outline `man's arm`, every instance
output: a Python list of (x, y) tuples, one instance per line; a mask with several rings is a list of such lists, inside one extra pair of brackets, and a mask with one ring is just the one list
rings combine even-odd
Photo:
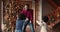
[(33, 22), (33, 10), (31, 10), (30, 15), (30, 22), (34, 23)]

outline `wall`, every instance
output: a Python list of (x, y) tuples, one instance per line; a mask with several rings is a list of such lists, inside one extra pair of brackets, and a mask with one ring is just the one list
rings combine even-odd
[[(0, 1), (0, 13), (1, 11), (1, 0)], [(0, 22), (0, 28), (1, 26), (1, 21)], [(1, 15), (1, 12), (0, 14)], [(1, 17), (0, 18), (1, 20)]]
[(43, 16), (50, 14), (54, 9), (54, 7), (53, 7), (49, 4), (47, 0), (42, 0), (42, 11), (43, 15), (42, 13)]
[[(42, 16), (45, 16), (51, 13), (54, 9), (54, 7), (50, 4), (49, 3), (47, 0), (42, 0)], [(36, 13), (36, 19), (38, 18), (41, 16), (37, 15), (41, 12), (39, 12), (41, 3), (39, 3), (39, 1), (35, 3), (36, 5), (36, 9), (35, 7)], [(40, 4), (40, 5), (39, 6), (39, 4)], [(38, 16), (39, 16), (39, 17), (38, 17)]]

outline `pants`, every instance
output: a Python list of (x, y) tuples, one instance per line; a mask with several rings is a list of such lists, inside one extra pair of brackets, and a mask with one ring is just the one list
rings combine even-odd
[(22, 32), (22, 30), (17, 30), (16, 28), (15, 32)]
[(31, 32), (34, 32), (34, 28), (32, 23), (29, 22), (31, 21), (28, 21), (24, 22), (22, 29), (23, 32), (25, 32), (26, 26), (29, 25), (31, 29)]

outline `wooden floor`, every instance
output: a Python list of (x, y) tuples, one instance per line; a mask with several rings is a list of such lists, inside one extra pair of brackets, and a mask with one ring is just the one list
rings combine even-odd
[(60, 32), (60, 23), (56, 24), (53, 28), (54, 32)]
[[(47, 31), (50, 32), (60, 32), (60, 23), (56, 24), (53, 28), (53, 29)], [(40, 32), (40, 27), (38, 26), (36, 26), (36, 28), (35, 32)]]
[[(60, 23), (56, 24), (53, 28), (53, 29), (47, 31), (50, 32), (60, 32)], [(40, 26), (35, 26), (37, 27), (33, 29), (35, 29), (35, 32), (40, 32)], [(29, 26), (27, 26), (26, 31), (27, 32), (31, 32), (31, 30)]]

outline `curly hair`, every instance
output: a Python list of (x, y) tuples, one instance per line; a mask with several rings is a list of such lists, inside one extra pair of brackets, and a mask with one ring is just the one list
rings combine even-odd
[(21, 20), (25, 20), (26, 18), (26, 16), (22, 13), (19, 14), (19, 19)]
[(43, 21), (47, 23), (49, 20), (50, 19), (46, 16), (45, 15), (42, 19)]

